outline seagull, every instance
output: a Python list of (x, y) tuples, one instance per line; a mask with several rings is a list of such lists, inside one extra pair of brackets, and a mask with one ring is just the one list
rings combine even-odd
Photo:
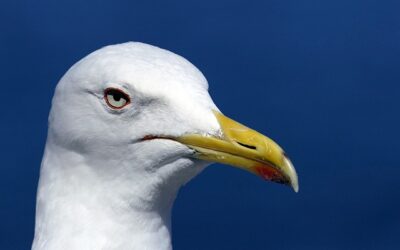
[(298, 181), (296, 172), (291, 162), (282, 149), (271, 139), (225, 116), (217, 107), (209, 95), (207, 80), (197, 68), (184, 58), (167, 50), (139, 42), (129, 42), (121, 44), (106, 46), (90, 54), (71, 67), (57, 84), (50, 113), (47, 139), (41, 167), (37, 195), (35, 233), (32, 250), (100, 250), (130, 250), (137, 249), (157, 250), (172, 249), (171, 236), (171, 209), (179, 189), (211, 163), (216, 162), (238, 167), (271, 181), (288, 185), (298, 192)]

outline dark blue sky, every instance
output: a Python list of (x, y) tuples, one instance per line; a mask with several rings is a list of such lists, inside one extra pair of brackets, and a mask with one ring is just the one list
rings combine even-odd
[(220, 165), (213, 165), (181, 190), (173, 211), (173, 244), (178, 249), (400, 249), (400, 131), (400, 70), (400, 1), (391, 0), (338, 0), (194, 1), (51, 1), (5, 0), (0, 5), (0, 58), (2, 95), (0, 189), (0, 249), (29, 249), (33, 237), (35, 196), (40, 164), (47, 131), (47, 118), (54, 88), (58, 80), (72, 64), (90, 52), (105, 45), (129, 41), (142, 41), (171, 50), (187, 58), (203, 72), (209, 81), (211, 94), (219, 107), (229, 116), (272, 137), (282, 145), (291, 157), (299, 173), (300, 192), (296, 194), (282, 186), (265, 182), (243, 171)]

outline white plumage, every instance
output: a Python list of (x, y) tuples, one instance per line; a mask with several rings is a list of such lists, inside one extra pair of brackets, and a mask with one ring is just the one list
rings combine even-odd
[[(173, 202), (180, 187), (203, 169), (209, 163), (205, 161), (193, 158), (193, 149), (175, 140), (159, 138), (144, 139), (149, 135), (166, 135), (173, 138), (188, 134), (197, 134), (210, 137), (221, 137), (221, 127), (214, 113), (218, 110), (209, 95), (207, 81), (198, 69), (185, 59), (168, 51), (149, 45), (131, 42), (123, 44), (105, 47), (89, 55), (74, 65), (62, 78), (56, 88), (49, 120), (49, 131), (41, 169), (40, 181), (38, 189), (35, 236), (32, 250), (85, 249), (112, 249), (116, 250), (145, 249), (171, 249), (170, 230), (170, 214)], [(130, 102), (125, 108), (113, 109), (104, 101), (106, 89), (118, 89), (130, 96)]]

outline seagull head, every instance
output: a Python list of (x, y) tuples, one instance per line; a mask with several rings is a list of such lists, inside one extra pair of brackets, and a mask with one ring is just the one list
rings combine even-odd
[(139, 176), (136, 183), (146, 183), (152, 178), (156, 178), (158, 183), (175, 183), (177, 187), (189, 180), (210, 163), (216, 162), (238, 167), (271, 181), (288, 185), (297, 191), (298, 183), (295, 169), (281, 147), (269, 138), (225, 116), (215, 105), (208, 92), (208, 83), (200, 71), (184, 58), (166, 50), (142, 43), (132, 42), (105, 47), (92, 53), (74, 65), (63, 77), (56, 88), (49, 120), (49, 139), (54, 145), (80, 154), (91, 172), (108, 179), (128, 178)]

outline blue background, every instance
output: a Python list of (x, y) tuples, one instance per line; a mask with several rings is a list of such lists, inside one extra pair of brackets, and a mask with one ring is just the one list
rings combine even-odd
[(134, 40), (150, 43), (173, 51), (187, 58), (201, 70), (209, 80), (211, 95), (224, 113), (276, 139), (290, 155), (298, 171), (301, 191), (296, 194), (286, 187), (266, 182), (241, 170), (220, 165), (210, 167), (181, 190), (173, 211), (173, 242), (176, 249), (400, 249), (400, 162), (399, 158), (400, 52), (400, 1), (350, 0), (184, 1), (35, 1), (9, 0), (0, 3), (1, 132), (0, 198), (0, 249), (29, 249), (33, 237), (35, 197), (41, 159), (47, 131), (47, 118), (55, 85), (64, 72), (75, 62), (90, 52), (106, 45)]

